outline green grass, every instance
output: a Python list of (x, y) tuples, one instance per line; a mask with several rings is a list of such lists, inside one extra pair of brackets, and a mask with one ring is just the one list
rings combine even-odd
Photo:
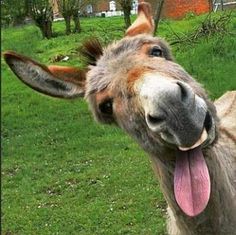
[[(6, 64), (2, 61), (2, 205), (2, 228), (3, 234), (77, 234), (85, 235), (98, 234), (104, 235), (122, 234), (143, 234), (148, 235), (165, 234), (165, 202), (153, 173), (146, 155), (137, 144), (116, 127), (99, 125), (94, 122), (85, 102), (81, 100), (67, 101), (50, 98), (34, 92), (17, 80)], [(117, 17), (104, 19), (85, 19), (81, 22), (83, 29), (82, 33), (64, 37), (64, 23), (60, 22), (54, 24), (54, 30), (58, 36), (50, 40), (42, 40), (38, 29), (31, 25), (18, 28), (10, 28), (2, 31), (2, 50), (14, 50), (29, 56), (44, 63), (49, 64), (52, 57), (61, 54), (69, 55), (71, 60), (57, 64), (82, 66), (77, 53), (77, 49), (85, 39), (95, 35), (100, 38), (104, 44), (122, 37), (124, 31), (122, 18)], [(236, 89), (236, 38), (228, 34), (222, 38), (217, 35), (207, 40), (203, 39), (197, 44), (191, 46), (181, 45), (173, 48), (176, 59), (183, 66), (209, 90), (211, 98), (216, 98), (228, 90)], [(163, 22), (160, 26), (160, 35), (168, 40), (170, 36), (169, 25), (178, 32), (184, 32), (191, 31), (202, 20), (204, 16), (176, 22), (169, 21)], [(236, 31), (236, 16), (230, 26), (232, 31)]]

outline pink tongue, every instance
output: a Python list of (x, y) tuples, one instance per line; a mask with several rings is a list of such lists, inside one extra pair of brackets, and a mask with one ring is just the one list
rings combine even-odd
[(207, 205), (210, 195), (210, 179), (208, 169), (203, 155), (200, 147), (191, 150), (185, 151), (178, 151), (176, 158), (176, 163), (174, 177), (174, 191), (176, 200), (179, 206), (183, 211), (183, 212), (192, 217), (197, 215), (203, 211)]

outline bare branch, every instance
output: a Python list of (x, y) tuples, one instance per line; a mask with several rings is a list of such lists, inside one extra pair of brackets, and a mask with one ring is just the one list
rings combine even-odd
[(154, 33), (153, 33), (155, 36), (158, 29), (160, 19), (161, 15), (161, 14), (165, 0), (159, 0), (158, 4), (157, 2), (156, 11), (154, 17), (154, 22), (155, 24), (154, 29)]

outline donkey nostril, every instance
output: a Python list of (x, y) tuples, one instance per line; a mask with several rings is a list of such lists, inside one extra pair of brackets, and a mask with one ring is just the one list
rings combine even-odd
[(211, 129), (212, 125), (212, 121), (209, 111), (207, 111), (206, 116), (204, 122), (204, 127), (205, 127), (207, 132)]
[(147, 117), (147, 121), (152, 125), (157, 125), (163, 122), (165, 119), (163, 116), (155, 116), (148, 114)]
[(190, 91), (189, 91), (188, 87), (186, 87), (183, 83), (179, 82), (177, 82), (177, 86), (178, 85), (180, 89), (181, 101), (184, 102), (188, 99)]

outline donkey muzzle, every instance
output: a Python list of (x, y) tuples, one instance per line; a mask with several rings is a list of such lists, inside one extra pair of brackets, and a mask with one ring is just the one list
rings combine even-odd
[[(138, 81), (137, 85), (138, 93), (145, 115), (146, 124), (151, 131), (159, 134), (163, 140), (169, 143), (186, 148), (193, 146), (198, 142), (204, 131), (204, 122), (207, 112), (207, 106), (205, 102), (202, 98), (195, 94), (191, 87), (186, 83), (165, 76), (160, 74), (153, 74), (145, 74), (143, 78)], [(203, 141), (206, 139), (205, 136)]]

